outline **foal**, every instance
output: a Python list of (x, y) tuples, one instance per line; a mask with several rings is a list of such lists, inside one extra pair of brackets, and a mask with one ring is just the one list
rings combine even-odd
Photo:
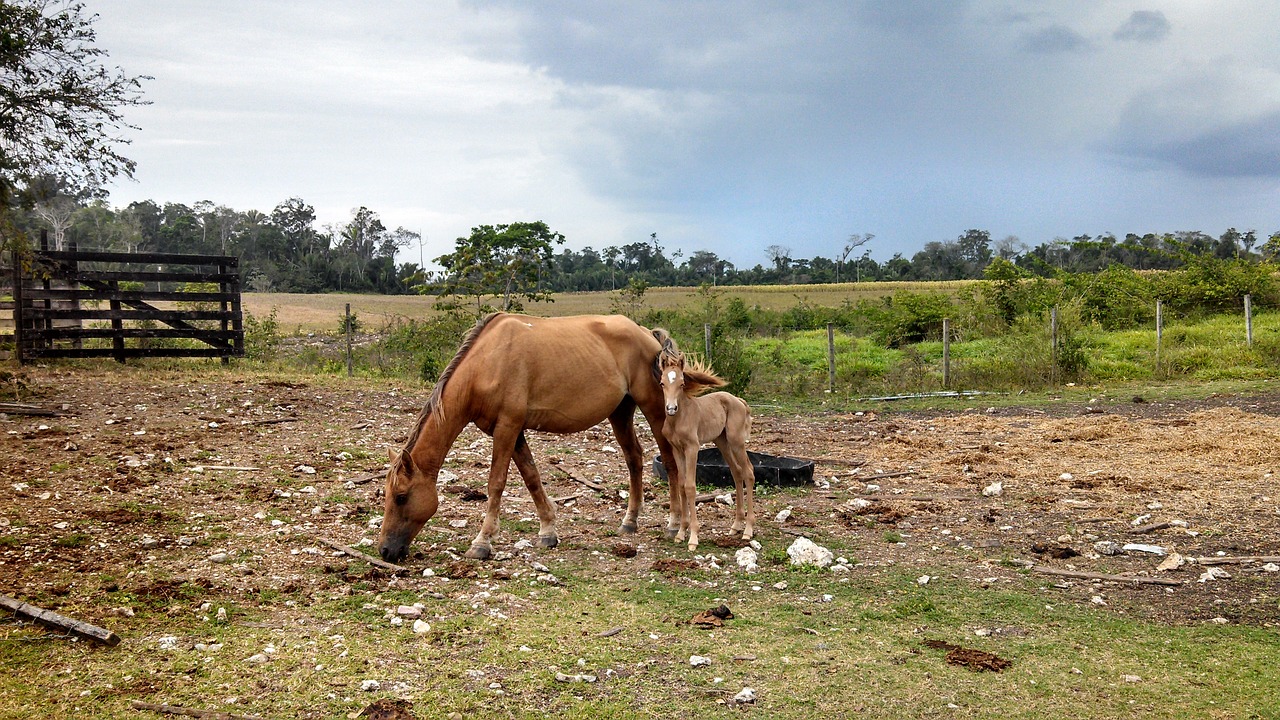
[(686, 364), (685, 357), (656, 331), (655, 335), (663, 345), (654, 366), (664, 397), (667, 417), (661, 431), (670, 444), (677, 465), (680, 488), (672, 492), (673, 514), (679, 501), (680, 530), (675, 537), (676, 541), (684, 540), (687, 532), (689, 550), (694, 551), (698, 544), (698, 522), (696, 514), (696, 478), (698, 449), (703, 443), (714, 442), (730, 467), (735, 485), (735, 520), (731, 531), (741, 534), (742, 540), (750, 540), (754, 534), (754, 470), (745, 448), (750, 433), (751, 419), (750, 409), (744, 401), (726, 391), (700, 395), (708, 389), (725, 385), (725, 381), (695, 361)]

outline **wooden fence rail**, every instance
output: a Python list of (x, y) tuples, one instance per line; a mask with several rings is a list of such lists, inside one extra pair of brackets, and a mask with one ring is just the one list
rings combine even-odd
[(12, 260), (14, 349), (20, 363), (40, 358), (112, 357), (119, 362), (138, 357), (220, 357), (224, 362), (244, 354), (239, 258), (233, 256), (136, 253), (42, 249)]

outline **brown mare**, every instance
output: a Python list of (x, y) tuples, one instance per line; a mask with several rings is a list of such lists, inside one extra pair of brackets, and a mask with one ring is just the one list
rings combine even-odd
[(698, 450), (702, 444), (713, 441), (729, 465), (735, 484), (735, 520), (731, 531), (742, 533), (742, 539), (749, 540), (754, 536), (754, 470), (746, 451), (751, 425), (751, 410), (743, 400), (727, 392), (702, 393), (712, 388), (726, 385), (725, 381), (696, 362), (687, 362), (662, 329), (656, 329), (652, 333), (664, 346), (654, 363), (654, 371), (663, 393), (667, 418), (659, 433), (667, 439), (676, 458), (676, 465), (666, 467), (677, 471), (670, 475), (672, 488), (672, 506), (679, 502), (682, 509), (676, 515), (682, 519), (676, 541), (684, 540), (687, 531), (689, 551), (695, 550), (698, 544), (698, 522), (696, 512), (696, 475)]
[[(385, 489), (385, 509), (380, 541), (380, 556), (391, 562), (404, 558), (414, 537), (438, 509), (437, 477), (450, 446), (470, 422), (494, 439), (484, 520), (465, 557), (484, 560), (492, 555), (492, 539), (498, 529), (499, 506), (512, 459), (529, 490), (540, 521), (539, 544), (543, 547), (556, 547), (555, 512), (544, 491), (525, 433), (526, 429), (562, 434), (583, 431), (608, 418), (625, 458), (630, 477), (630, 493), (620, 532), (635, 533), (642, 499), (644, 457), (634, 426), (634, 411), (639, 406), (653, 430), (663, 462), (674, 468), (670, 446), (661, 434), (664, 418), (662, 393), (651, 377), (653, 361), (661, 346), (652, 333), (623, 316), (589, 316), (546, 318), (496, 313), (481, 320), (464, 339), (459, 350), (443, 372), (401, 451), (392, 451)], [(675, 505), (668, 519), (667, 536), (676, 535)]]

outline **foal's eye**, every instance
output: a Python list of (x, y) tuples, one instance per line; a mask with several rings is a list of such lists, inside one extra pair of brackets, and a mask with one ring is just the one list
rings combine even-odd
[(402, 506), (406, 503), (408, 498), (407, 493), (400, 493), (395, 496), (394, 500), (397, 506)]

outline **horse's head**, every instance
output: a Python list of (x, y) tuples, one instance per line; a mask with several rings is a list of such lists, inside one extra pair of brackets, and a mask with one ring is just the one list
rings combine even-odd
[(656, 366), (658, 380), (663, 391), (665, 408), (667, 416), (674, 416), (679, 410), (680, 402), (685, 396), (685, 361), (682, 354), (670, 354), (664, 353), (659, 356)]
[(391, 463), (386, 477), (384, 515), (382, 523), (379, 547), (381, 557), (388, 562), (397, 562), (407, 555), (410, 543), (425, 524), (435, 513), (438, 507), (437, 478), (438, 468), (433, 472), (416, 465), (407, 449), (399, 452), (393, 450), (389, 452)]

